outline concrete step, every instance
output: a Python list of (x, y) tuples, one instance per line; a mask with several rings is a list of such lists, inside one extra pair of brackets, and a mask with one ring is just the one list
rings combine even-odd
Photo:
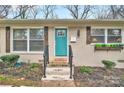
[(70, 73), (70, 68), (68, 67), (47, 67), (46, 70), (46, 74), (49, 75), (69, 75)]
[[(46, 78), (42, 78), (42, 80), (74, 80), (72, 79), (74, 78), (70, 79), (70, 67), (66, 66), (67, 67), (51, 67), (47, 66), (46, 71)], [(74, 73), (74, 66), (72, 70)], [(73, 74), (73, 73), (72, 72), (72, 74)]]
[(74, 80), (72, 79), (74, 78), (70, 79), (70, 75), (46, 75), (46, 78), (42, 78), (42, 80)]
[(46, 80), (42, 81), (42, 86), (45, 87), (76, 87), (75, 82), (72, 80), (55, 80), (57, 81), (51, 80)]

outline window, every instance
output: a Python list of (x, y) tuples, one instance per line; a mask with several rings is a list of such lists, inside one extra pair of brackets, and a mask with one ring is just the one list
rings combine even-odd
[(91, 42), (94, 43), (121, 43), (121, 38), (122, 40), (121, 33), (121, 29), (92, 29), (91, 34)]
[(35, 28), (36, 29), (13, 29), (13, 51), (21, 51), (32, 52), (43, 51), (43, 45), (44, 37), (44, 33), (43, 29), (39, 29)]
[(25, 29), (14, 29), (13, 32), (13, 51), (27, 51), (27, 30)]
[(94, 43), (104, 43), (105, 41), (105, 29), (93, 29), (91, 32), (91, 42)]
[(61, 31), (57, 31), (57, 36), (60, 37), (64, 37), (65, 35), (65, 30), (59, 30)]
[(30, 51), (43, 51), (43, 29), (30, 29)]
[(119, 29), (108, 29), (108, 43), (121, 43), (121, 30)]

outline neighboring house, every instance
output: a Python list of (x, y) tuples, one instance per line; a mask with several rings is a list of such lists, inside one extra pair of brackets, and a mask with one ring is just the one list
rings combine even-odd
[(104, 44), (111, 43), (124, 43), (124, 21), (122, 20), (81, 20), (65, 19), (61, 19), (41, 20), (40, 19), (34, 20), (14, 20), (7, 19), (3, 20), (0, 20), (0, 55), (10, 54), (19, 54), (20, 56), (20, 60), (24, 61), (25, 62), (41, 62), (43, 59), (43, 50), (45, 45), (49, 45), (49, 62), (55, 62), (53, 61), (60, 62), (58, 61), (68, 62), (68, 51), (69, 53), (68, 46), (70, 45), (72, 46), (73, 54), (73, 64), (77, 66), (83, 65), (94, 66), (102, 66), (101, 60), (107, 59), (110, 60), (124, 60), (124, 50), (115, 49), (111, 50), (107, 50), (103, 49), (98, 51), (94, 49), (96, 43), (106, 43)]

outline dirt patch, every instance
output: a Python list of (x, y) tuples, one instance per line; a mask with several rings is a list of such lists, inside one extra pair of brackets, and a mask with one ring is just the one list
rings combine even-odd
[(115, 68), (111, 70), (106, 70), (105, 68), (99, 67), (91, 67), (93, 70), (93, 72), (89, 74), (83, 73), (83, 75), (80, 71), (80, 67), (75, 67), (74, 70), (74, 78), (76, 86), (81, 87), (117, 87), (124, 86), (124, 69), (119, 69)]
[(0, 70), (0, 75), (11, 76), (12, 77), (23, 78), (23, 79), (36, 81), (41, 80), (41, 79), (43, 75), (42, 72), (43, 72), (42, 68), (43, 70), (42, 64), (38, 64), (34, 63), (36, 64), (28, 63), (24, 63), (19, 67), (8, 67), (4, 68), (6, 67), (1, 67)]

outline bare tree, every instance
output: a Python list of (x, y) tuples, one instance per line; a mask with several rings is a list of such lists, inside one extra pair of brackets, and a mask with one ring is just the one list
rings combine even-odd
[(112, 5), (111, 4), (110, 9), (111, 14), (110, 15), (112, 19), (118, 19), (119, 15), (118, 12), (119, 14), (120, 8), (120, 7), (116, 5)]
[(28, 12), (29, 16), (27, 17), (34, 19), (36, 19), (40, 11), (39, 12), (40, 8), (39, 6), (32, 6), (34, 7), (30, 7), (28, 10)]
[(38, 13), (38, 12), (35, 7), (37, 6), (31, 5), (17, 5), (19, 6), (14, 6), (16, 7), (12, 9), (13, 19), (18, 19), (16, 18), (25, 19), (31, 18), (29, 19), (34, 18), (32, 19), (36, 18), (36, 17)]
[(94, 7), (93, 15), (95, 19), (110, 19), (110, 7), (106, 5), (107, 6), (98, 6), (100, 5)]
[(66, 10), (67, 8), (73, 18), (76, 19), (85, 19), (89, 17), (91, 12), (92, 6), (88, 5), (81, 6), (79, 5), (69, 5), (65, 6)]
[(100, 19), (120, 19), (124, 18), (124, 6), (122, 5), (111, 5), (107, 6), (95, 6), (95, 8), (94, 12), (95, 18)]
[(3, 19), (1, 18), (5, 18), (9, 15), (9, 11), (11, 7), (10, 5), (0, 5), (0, 18)]
[(44, 19), (55, 18), (57, 17), (57, 14), (55, 14), (56, 6), (54, 5), (45, 5), (40, 7), (41, 9), (41, 14), (42, 14)]
[(124, 18), (124, 5), (121, 5), (121, 8), (119, 13), (122, 18)]
[(110, 7), (111, 15), (112, 19), (117, 19), (124, 18), (124, 5), (111, 5)]

